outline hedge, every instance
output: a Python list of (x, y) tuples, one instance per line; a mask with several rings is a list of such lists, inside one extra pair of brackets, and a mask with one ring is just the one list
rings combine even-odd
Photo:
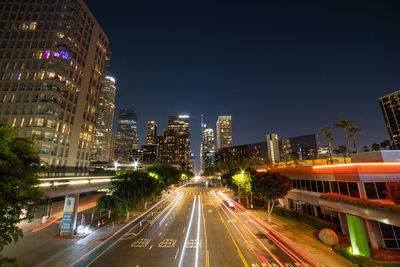
[(324, 193), (320, 195), (321, 200), (322, 199), (326, 199), (331, 201), (340, 202), (360, 207), (371, 208), (375, 209), (382, 210), (389, 213), (400, 213), (400, 204), (383, 203), (376, 201), (365, 199), (355, 198), (335, 193)]
[(307, 224), (316, 229), (321, 230), (327, 228), (332, 230), (336, 232), (338, 232), (338, 230), (337, 226), (333, 223), (322, 220), (319, 218), (312, 216), (309, 215), (299, 211), (286, 209), (287, 208), (278, 207), (273, 208), (273, 213), (282, 217), (286, 218), (303, 222)]
[[(340, 244), (334, 248), (334, 251), (338, 254), (342, 256), (352, 262), (357, 264), (362, 267), (392, 267), (399, 266), (399, 263), (379, 263), (370, 258), (358, 255), (353, 255), (351, 252), (351, 247), (347, 245), (341, 244)], [(394, 259), (389, 259), (392, 260)]]

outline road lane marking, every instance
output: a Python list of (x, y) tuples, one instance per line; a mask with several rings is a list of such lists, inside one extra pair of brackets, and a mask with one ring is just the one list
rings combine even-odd
[(165, 239), (157, 245), (159, 246), (157, 247), (162, 248), (174, 248), (176, 244), (177, 240), (178, 239)]
[(206, 267), (209, 267), (209, 253), (207, 243), (207, 239), (206, 228), (205, 224), (206, 224), (204, 213), (204, 206), (202, 201), (201, 203), (202, 212), (203, 224), (204, 233), (205, 239), (204, 237), (205, 241), (205, 247), (206, 263)]
[(137, 247), (140, 248), (145, 247), (150, 243), (151, 239), (138, 239), (138, 240), (134, 242), (129, 246), (133, 247)]
[(149, 250), (151, 250), (153, 246), (152, 244), (149, 248)]
[(179, 252), (179, 248), (178, 248), (174, 259), (176, 260), (177, 256)]
[(185, 239), (183, 243), (182, 253), (181, 254), (179, 263), (178, 267), (181, 267), (183, 263), (183, 259), (185, 254), (186, 246), (186, 244), (188, 240), (191, 227), (193, 219), (194, 212), (196, 207), (196, 202), (197, 196), (194, 197), (194, 198), (192, 210), (190, 220), (188, 226), (188, 230), (187, 230)]
[(157, 235), (161, 236), (162, 232), (161, 232)]
[(234, 244), (237, 249), (237, 252), (242, 261), (244, 265), (244, 266), (249, 267), (249, 266), (242, 253), (236, 242), (233, 237), (230, 231), (221, 214), (218, 209), (214, 203), (214, 207), (217, 211), (223, 224), (224, 224)]
[(183, 229), (183, 232), (181, 233), (184, 233), (186, 228), (185, 226)]
[(197, 230), (197, 234), (196, 255), (195, 267), (198, 267), (198, 258), (199, 254), (200, 236), (200, 231), (201, 213), (201, 198), (199, 195), (198, 200), (198, 220), (197, 224), (198, 224)]

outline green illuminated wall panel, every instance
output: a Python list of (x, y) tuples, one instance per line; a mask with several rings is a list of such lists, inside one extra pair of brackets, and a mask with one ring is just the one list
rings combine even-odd
[(363, 221), (361, 217), (356, 216), (347, 214), (346, 216), (347, 220), (350, 238), (354, 256), (355, 255), (361, 255), (367, 257), (371, 257), (371, 256), (367, 239)]

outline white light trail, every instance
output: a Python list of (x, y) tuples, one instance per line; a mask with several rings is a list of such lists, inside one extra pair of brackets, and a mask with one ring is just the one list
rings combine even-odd
[(160, 213), (150, 222), (150, 226), (153, 226), (156, 221), (167, 211), (169, 207), (173, 205), (174, 203), (178, 198), (181, 193), (178, 193), (174, 199), (160, 212), (162, 213)]
[(189, 223), (188, 228), (185, 239), (183, 245), (182, 252), (180, 258), (179, 264), (178, 267), (181, 267), (183, 263), (183, 259), (185, 254), (186, 247), (186, 243), (187, 244), (190, 232), (193, 218), (194, 212), (196, 206), (196, 202), (197, 196), (196, 194), (193, 203), (191, 215)]
[(200, 222), (201, 214), (201, 198), (199, 195), (198, 200), (198, 219), (197, 236), (197, 240), (196, 245), (197, 243), (196, 250), (196, 256), (195, 267), (199, 266), (198, 265), (199, 248), (200, 240), (200, 226), (201, 220)]
[(178, 198), (170, 209), (167, 213), (159, 223), (159, 227), (160, 226), (163, 224), (170, 214), (174, 209), (179, 201), (180, 201), (183, 196), (183, 193), (179, 193), (179, 197)]

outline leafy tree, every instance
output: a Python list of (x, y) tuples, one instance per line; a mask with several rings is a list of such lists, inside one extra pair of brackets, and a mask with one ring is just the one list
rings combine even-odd
[(354, 121), (352, 120), (347, 120), (342, 117), (340, 117), (339, 121), (336, 123), (332, 125), (337, 128), (343, 129), (346, 141), (346, 152), (348, 152), (349, 144), (349, 140), (350, 138), (349, 133), (349, 129), (354, 126)]
[(384, 141), (380, 143), (380, 146), (382, 149), (386, 149), (389, 145), (390, 147), (391, 142), (388, 140), (384, 140)]
[(182, 172), (178, 169), (168, 164), (163, 164), (159, 163), (151, 166), (147, 168), (146, 169), (147, 172), (156, 174), (160, 177), (164, 184), (164, 189), (171, 185), (178, 183), (181, 177)]
[(268, 172), (264, 173), (256, 173), (253, 178), (251, 182), (251, 187), (255, 195), (257, 196), (265, 202), (267, 202), (268, 221), (271, 222), (271, 214), (275, 204), (275, 201), (287, 195), (288, 191), (292, 189), (292, 187), (290, 183), (290, 179), (286, 176), (275, 172)]
[(381, 146), (379, 144), (375, 143), (374, 142), (371, 146), (371, 147), (373, 151), (377, 151), (380, 150)]
[(112, 217), (111, 216), (111, 211), (117, 208), (117, 198), (111, 195), (104, 195), (97, 200), (97, 208), (100, 209), (104, 209), (108, 211), (108, 218)]
[(371, 150), (367, 147), (369, 146), (364, 146), (363, 149), (364, 152), (368, 152)]
[(251, 192), (251, 178), (250, 174), (244, 171), (240, 171), (242, 172), (236, 174), (232, 176), (232, 180), (234, 184), (238, 187), (239, 197), (240, 200), (240, 191), (241, 191), (246, 194), (247, 209), (248, 208), (249, 208), (248, 194)]
[(357, 146), (357, 142), (358, 136), (361, 132), (362, 134), (362, 129), (355, 126), (353, 126), (349, 128), (348, 127), (349, 137), (352, 141), (353, 145), (353, 151), (358, 152)]
[[(42, 194), (39, 188), (35, 186), (39, 183), (38, 178), (38, 173), (45, 171), (40, 162), (39, 152), (32, 139), (20, 136), (17, 130), (0, 120), (0, 179), (1, 183), (0, 190), (0, 251), (8, 244), (12, 242), (17, 242), (19, 238), (23, 236), (23, 231), (16, 226), (20, 221), (32, 218), (31, 210), (34, 204), (42, 198)], [(0, 256), (0, 265), (12, 260)]]
[(396, 204), (400, 204), (400, 182), (389, 182), (387, 185), (387, 193), (390, 199)]
[(330, 161), (332, 161), (332, 151), (334, 150), (333, 143), (335, 142), (334, 133), (332, 130), (330, 130), (328, 126), (323, 127), (325, 128), (320, 129), (320, 133), (321, 131), (325, 136), (325, 140), (327, 147), (328, 145), (328, 150)]

